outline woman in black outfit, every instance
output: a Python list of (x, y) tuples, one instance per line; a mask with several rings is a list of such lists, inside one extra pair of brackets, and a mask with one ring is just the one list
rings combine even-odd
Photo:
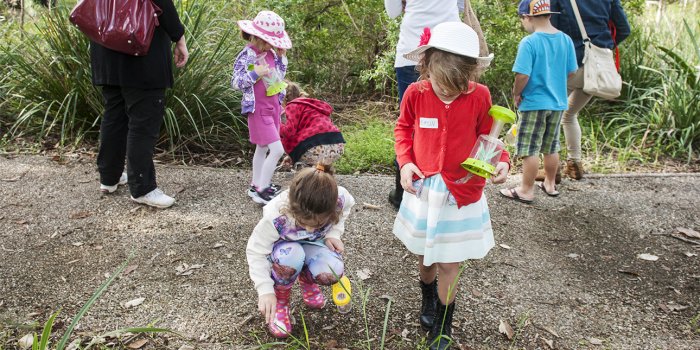
[[(132, 201), (164, 209), (174, 204), (175, 199), (166, 195), (157, 187), (153, 158), (154, 148), (159, 136), (165, 110), (164, 98), (166, 88), (172, 87), (173, 81), (171, 46), (176, 43), (172, 53), (177, 68), (184, 67), (189, 57), (184, 35), (184, 28), (179, 18), (172, 0), (151, 0), (163, 11), (158, 20), (160, 26), (156, 27), (148, 55), (142, 56), (134, 56), (114, 51), (92, 42), (90, 47), (93, 85), (102, 87), (103, 100), (105, 109), (100, 128), (100, 145), (97, 163), (100, 174), (101, 192), (112, 193), (120, 185), (128, 183)], [(125, 157), (127, 172), (123, 174)]]

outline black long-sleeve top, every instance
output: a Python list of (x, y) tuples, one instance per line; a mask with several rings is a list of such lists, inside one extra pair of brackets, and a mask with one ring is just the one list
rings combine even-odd
[(109, 85), (125, 87), (147, 89), (168, 88), (173, 86), (172, 57), (172, 42), (177, 42), (184, 34), (184, 27), (180, 20), (172, 0), (150, 0), (163, 11), (158, 18), (159, 26), (155, 29), (148, 55), (142, 56), (133, 56), (108, 49), (94, 42), (90, 44), (92, 75), (92, 81), (94, 85)]

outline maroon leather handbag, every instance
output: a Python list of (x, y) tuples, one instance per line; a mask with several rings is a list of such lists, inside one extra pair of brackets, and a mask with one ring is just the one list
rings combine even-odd
[(154, 33), (155, 27), (159, 25), (158, 18), (162, 11), (150, 0), (82, 0), (75, 6), (70, 15), (70, 21), (82, 32), (95, 42), (103, 46), (116, 51), (136, 56), (143, 56), (148, 53)]

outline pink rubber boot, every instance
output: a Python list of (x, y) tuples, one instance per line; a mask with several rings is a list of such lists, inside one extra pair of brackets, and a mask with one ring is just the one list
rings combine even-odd
[(275, 317), (273, 321), (268, 324), (268, 328), (272, 335), (277, 338), (286, 338), (292, 333), (292, 327), (290, 319), (289, 297), (292, 285), (291, 284), (287, 286), (275, 285), (274, 287), (277, 300)]
[(303, 300), (306, 305), (310, 308), (315, 309), (322, 309), (326, 303), (326, 299), (322, 291), (319, 286), (315, 282), (312, 275), (308, 269), (304, 269), (299, 276), (299, 282), (302, 292)]

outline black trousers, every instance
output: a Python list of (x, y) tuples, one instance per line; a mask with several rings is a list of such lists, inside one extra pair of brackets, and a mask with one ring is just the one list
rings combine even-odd
[(153, 161), (154, 147), (159, 137), (165, 111), (164, 99), (165, 95), (165, 89), (139, 89), (114, 86), (102, 86), (102, 92), (105, 110), (100, 128), (100, 145), (97, 160), (101, 184), (110, 185), (117, 184), (124, 168), (125, 158), (127, 165), (127, 171), (130, 193), (135, 198), (145, 195), (157, 187), (155, 169)]

